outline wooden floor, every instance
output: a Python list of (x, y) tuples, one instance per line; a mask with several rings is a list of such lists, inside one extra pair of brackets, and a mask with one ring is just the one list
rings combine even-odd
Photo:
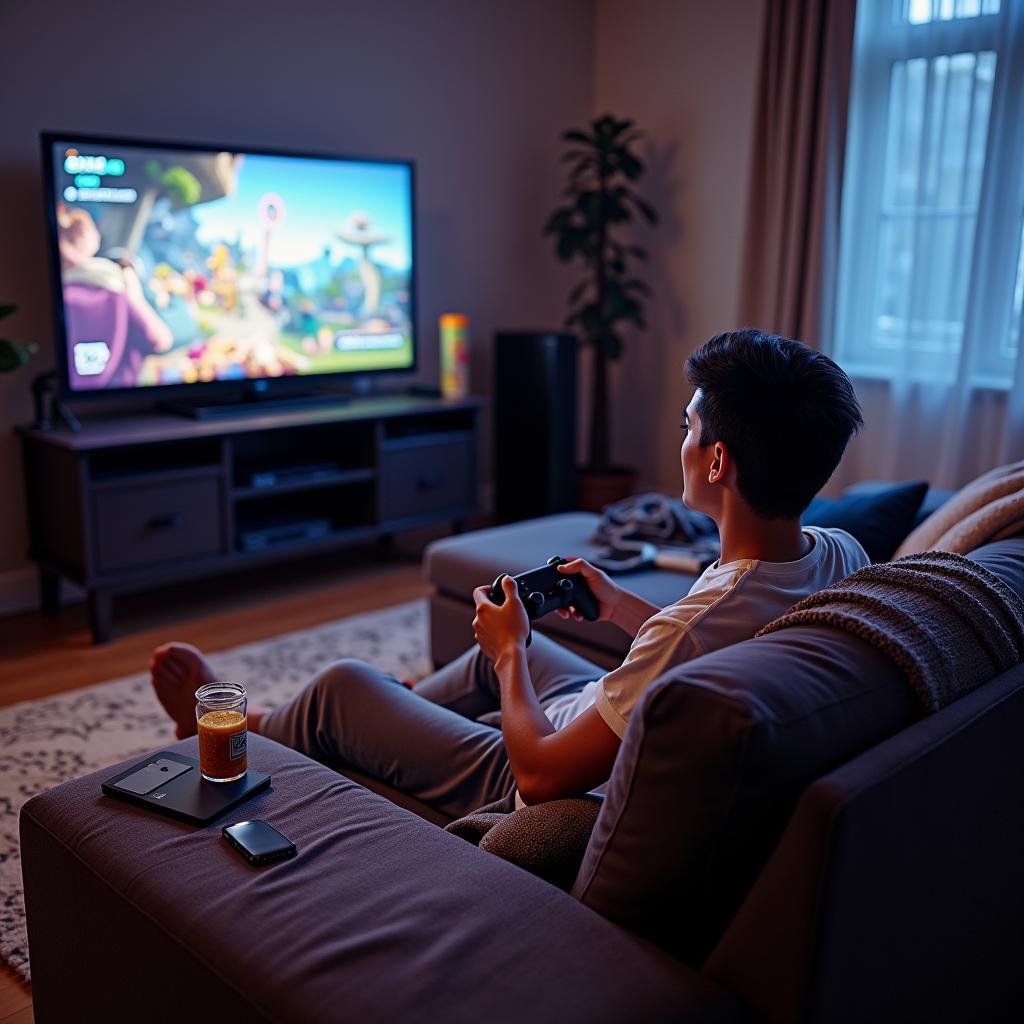
[[(377, 553), (344, 553), (329, 559), (176, 587), (156, 594), (134, 595), (115, 602), (113, 640), (102, 646), (91, 644), (84, 604), (71, 605), (52, 618), (35, 613), (0, 619), (0, 706), (47, 696), (144, 670), (153, 646), (170, 639), (187, 640), (208, 651), (227, 648), (363, 612), (388, 607), (427, 595), (418, 558), (428, 534), (407, 537), (382, 561)], [(0, 1024), (32, 1024), (32, 992), (12, 970), (0, 964)]]

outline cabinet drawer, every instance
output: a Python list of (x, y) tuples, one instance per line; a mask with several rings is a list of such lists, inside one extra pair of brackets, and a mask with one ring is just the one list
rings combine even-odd
[(381, 451), (379, 473), (380, 501), (380, 516), (382, 520), (396, 520), (460, 510), (475, 506), (475, 444), (471, 439), (462, 438), (455, 440), (390, 448)]
[(94, 495), (94, 504), (97, 568), (100, 574), (158, 562), (217, 553), (224, 550), (219, 480), (214, 476), (128, 485)]

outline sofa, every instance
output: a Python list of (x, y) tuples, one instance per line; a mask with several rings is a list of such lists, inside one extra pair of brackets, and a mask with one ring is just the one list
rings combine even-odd
[[(691, 1021), (812, 1022), (1017, 1020), (1022, 933), (1024, 667), (1019, 664), (938, 713), (923, 718), (896, 666), (861, 639), (821, 625), (784, 630), (703, 656), (666, 674), (646, 692), (631, 721), (573, 891), (564, 892), (466, 842), (355, 782), (259, 736), (251, 737), (250, 766), (273, 774), (272, 788), (208, 827), (194, 828), (109, 799), (99, 786), (129, 762), (65, 783), (25, 803), (20, 822), (36, 1021), (93, 1020), (445, 1021)], [(264, 868), (249, 867), (219, 837), (222, 823), (264, 816), (298, 844), (298, 858)], [(1024, 537), (971, 553), (1024, 597)], [(195, 755), (194, 739), (167, 748)]]
[[(436, 540), (424, 552), (423, 571), (430, 588), (429, 602), (431, 655), (437, 668), (454, 659), (472, 644), (473, 589), (496, 578), (500, 572), (518, 573), (544, 563), (551, 555), (592, 557), (598, 548), (592, 539), (601, 517), (591, 512), (566, 512)], [(861, 481), (847, 488), (838, 501), (817, 498), (804, 522), (827, 526), (848, 526), (850, 520), (873, 519), (873, 539), (888, 535), (892, 543), (883, 552), (885, 561), (909, 532), (945, 502), (953, 492), (921, 483), (895, 485), (879, 481)], [(552, 615), (537, 623), (540, 630), (600, 666), (611, 668), (619, 665), (629, 647), (630, 637), (609, 623), (579, 623)], [(651, 566), (616, 577), (624, 586), (662, 608), (688, 591), (696, 576)], [(824, 514), (821, 506), (846, 504), (850, 514), (837, 520)]]

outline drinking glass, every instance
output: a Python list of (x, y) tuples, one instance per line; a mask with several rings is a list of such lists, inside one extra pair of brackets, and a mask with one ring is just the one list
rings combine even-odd
[(217, 783), (232, 782), (244, 776), (247, 770), (247, 697), (243, 684), (227, 682), (212, 682), (200, 687), (196, 692), (200, 772), (205, 780)]

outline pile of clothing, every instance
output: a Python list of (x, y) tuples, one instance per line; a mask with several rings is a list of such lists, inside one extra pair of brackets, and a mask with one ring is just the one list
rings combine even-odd
[(681, 500), (656, 493), (649, 493), (630, 497), (605, 508), (591, 542), (600, 547), (590, 561), (607, 572), (620, 573), (650, 566), (697, 574), (718, 559), (720, 547), (717, 527), (710, 517), (688, 508)]

